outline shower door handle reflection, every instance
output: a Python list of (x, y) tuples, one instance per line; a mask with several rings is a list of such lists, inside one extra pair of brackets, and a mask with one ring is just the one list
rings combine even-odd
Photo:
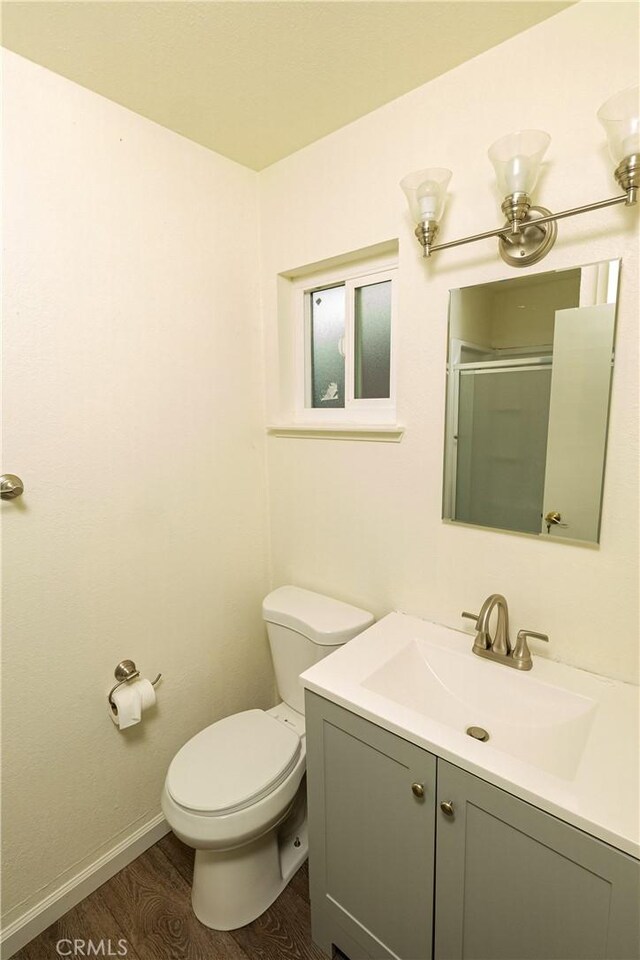
[(569, 527), (568, 523), (562, 522), (562, 515), (557, 511), (550, 511), (545, 515), (544, 519), (547, 526), (547, 533), (551, 533), (551, 527), (556, 526), (564, 528)]

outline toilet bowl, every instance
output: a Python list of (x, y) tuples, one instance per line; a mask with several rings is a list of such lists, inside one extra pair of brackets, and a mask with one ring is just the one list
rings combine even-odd
[(286, 843), (276, 836), (280, 825), (293, 811), (305, 771), (306, 757), (303, 717), (283, 704), (269, 711), (253, 710), (233, 715), (206, 728), (183, 747), (170, 766), (163, 790), (162, 805), (164, 815), (179, 839), (196, 849), (192, 895), (194, 913), (206, 926), (221, 930), (234, 929), (252, 921), (272, 903), (307, 855), (306, 832), (302, 829)]
[(234, 714), (206, 727), (179, 750), (169, 767), (162, 794), (162, 810), (175, 835), (196, 850), (192, 895), (192, 906), (198, 919), (211, 929), (230, 930), (250, 923), (266, 910), (277, 897), (307, 856), (305, 769), (306, 749), (303, 690), (299, 683), (299, 674), (373, 623), (371, 613), (297, 587), (281, 587), (266, 598), (263, 605), (278, 689), (284, 701), (267, 711), (255, 709)]

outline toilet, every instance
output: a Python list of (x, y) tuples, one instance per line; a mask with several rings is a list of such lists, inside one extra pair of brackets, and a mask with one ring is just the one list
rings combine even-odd
[(263, 603), (263, 616), (266, 621), (278, 692), (282, 702), (269, 710), (251, 709), (227, 717), (203, 729), (180, 749), (169, 766), (162, 794), (162, 807), (165, 818), (178, 838), (196, 850), (192, 894), (193, 911), (203, 924), (217, 930), (232, 930), (252, 922), (272, 904), (307, 856), (305, 771), (306, 754), (303, 688), (299, 681), (300, 674), (375, 622), (371, 613), (312, 591), (285, 585), (268, 594)]

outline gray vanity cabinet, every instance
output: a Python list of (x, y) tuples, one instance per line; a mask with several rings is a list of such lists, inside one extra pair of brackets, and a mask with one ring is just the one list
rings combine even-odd
[(313, 939), (331, 957), (333, 943), (352, 960), (402, 957), (423, 960), (431, 959), (436, 770), (435, 756), (312, 693), (306, 692), (307, 781), (310, 833), (310, 883)]
[(638, 861), (535, 807), (308, 691), (306, 703), (311, 911), (313, 939), (331, 958), (334, 944), (351, 960), (639, 960), (640, 865)]
[(596, 960), (621, 960), (639, 957), (639, 917), (640, 907), (639, 866), (636, 860), (529, 804), (444, 761), (438, 759), (438, 803), (452, 804), (453, 816), (444, 814), (438, 805), (437, 830), (435, 924), (435, 955), (438, 960)]

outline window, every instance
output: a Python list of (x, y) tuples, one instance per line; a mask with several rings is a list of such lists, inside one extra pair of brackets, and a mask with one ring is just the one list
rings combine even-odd
[(393, 366), (393, 344), (396, 292), (396, 269), (387, 267), (350, 276), (344, 269), (342, 277), (319, 277), (300, 282), (297, 315), (297, 375), (296, 419), (300, 422), (388, 423), (395, 420), (395, 380)]

